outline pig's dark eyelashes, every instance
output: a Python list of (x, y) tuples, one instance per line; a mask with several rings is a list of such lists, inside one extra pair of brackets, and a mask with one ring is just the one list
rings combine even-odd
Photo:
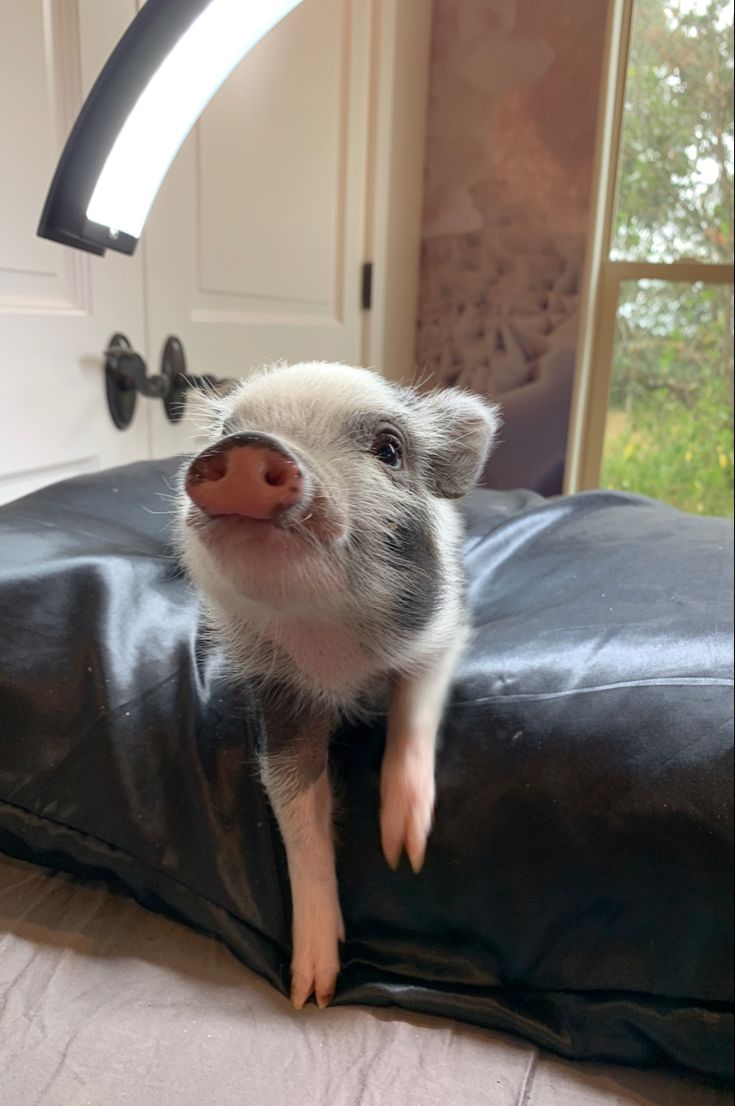
[(371, 449), (372, 454), (382, 463), (388, 467), (394, 469), (401, 469), (403, 461), (403, 447), (401, 441), (395, 436), (391, 434), (380, 434), (373, 442)]

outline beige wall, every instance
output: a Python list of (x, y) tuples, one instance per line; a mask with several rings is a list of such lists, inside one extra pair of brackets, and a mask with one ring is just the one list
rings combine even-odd
[(548, 493), (560, 490), (575, 352), (579, 288), (589, 210), (596, 111), (607, 0), (434, 0), (420, 298), (417, 343), (417, 372), (432, 383), (458, 384), (497, 397), (505, 411), (504, 439), (489, 466), (487, 483), (500, 487), (526, 485)]

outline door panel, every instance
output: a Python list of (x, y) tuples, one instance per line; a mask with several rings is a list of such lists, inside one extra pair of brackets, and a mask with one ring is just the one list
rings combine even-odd
[(114, 330), (125, 330), (133, 343), (144, 343), (142, 263), (122, 257), (94, 258), (36, 237), (36, 226), (59, 153), (88, 88), (135, 11), (132, 0), (108, 0), (101, 5), (92, 0), (5, 0), (0, 48), (0, 145), (4, 155), (0, 184), (0, 384), (3, 392), (0, 413), (0, 502), (72, 473), (118, 464), (147, 455), (149, 447), (148, 414), (141, 411), (130, 431), (123, 435), (113, 427), (104, 405), (102, 351)]
[[(150, 347), (159, 352), (168, 334), (174, 332), (184, 341), (190, 371), (226, 377), (245, 375), (255, 363), (283, 359), (294, 361), (312, 358), (360, 362), (363, 319), (360, 302), (361, 265), (365, 252), (371, 4), (337, 0), (305, 0), (248, 55), (215, 97), (185, 144), (161, 189), (145, 231), (144, 251), (148, 288)], [(186, 447), (190, 429), (168, 425), (160, 411), (153, 411), (154, 453), (166, 455)]]
[(293, 26), (285, 21), (238, 70), (201, 120), (197, 134), (199, 292), (205, 297), (231, 297), (235, 317), (244, 311), (254, 316), (279, 316), (287, 326), (301, 313), (327, 322), (338, 317), (339, 255), (344, 246), (340, 216), (345, 204), (343, 170), (347, 100), (344, 4), (339, 0), (322, 0), (293, 14)]

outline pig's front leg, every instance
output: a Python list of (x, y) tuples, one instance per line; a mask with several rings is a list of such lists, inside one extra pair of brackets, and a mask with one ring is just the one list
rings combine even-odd
[(453, 673), (466, 636), (462, 633), (445, 651), (419, 672), (396, 677), (392, 687), (387, 727), (387, 738), (381, 773), (381, 836), (383, 852), (389, 865), (396, 869), (404, 847), (414, 872), (418, 872), (423, 864), (427, 841), (433, 819), (435, 792), (434, 776), (436, 740)]
[(266, 749), (261, 758), (261, 771), (284, 841), (287, 857), (293, 908), (291, 982), (291, 1001), (299, 1010), (313, 992), (320, 1008), (326, 1006), (333, 996), (339, 967), (338, 941), (344, 940), (344, 929), (338, 898), (332, 831), (332, 798), (327, 769), (327, 754), (332, 719), (312, 717), (305, 719), (302, 711), (291, 716), (290, 727), (282, 709), (266, 711)]

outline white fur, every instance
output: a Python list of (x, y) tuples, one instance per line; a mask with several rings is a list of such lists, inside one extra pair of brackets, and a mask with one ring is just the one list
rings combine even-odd
[[(236, 678), (259, 682), (264, 688), (287, 687), (294, 702), (293, 749), (263, 758), (263, 775), (286, 845), (294, 908), (292, 998), (300, 1007), (313, 989), (320, 1003), (329, 1001), (338, 968), (337, 940), (342, 932), (331, 839), (331, 797), (325, 764), (316, 781), (306, 781), (302, 759), (305, 743), (323, 742), (325, 756), (329, 729), (338, 715), (355, 714), (375, 704), (376, 692), (391, 686), (387, 744), (381, 783), (381, 833), (386, 859), (395, 865), (404, 846), (415, 871), (422, 865), (433, 813), (435, 745), (452, 674), (469, 629), (463, 596), (462, 529), (458, 513), (448, 499), (468, 491), (480, 472), (499, 421), (496, 408), (468, 394), (443, 392), (422, 397), (392, 385), (370, 371), (339, 365), (312, 363), (261, 370), (225, 397), (212, 397), (209, 404), (209, 442), (243, 430), (274, 436), (307, 471), (316, 494), (290, 513), (282, 525), (255, 529), (245, 524), (218, 528), (201, 517), (182, 492), (179, 507), (179, 543), (186, 568), (203, 595), (211, 635), (222, 644)], [(389, 472), (371, 450), (377, 426), (398, 425), (405, 445), (405, 472)], [(437, 589), (437, 601), (419, 626), (401, 625), (416, 612), (397, 603), (408, 585), (417, 606)], [(399, 537), (416, 533), (428, 551), (400, 547)]]

